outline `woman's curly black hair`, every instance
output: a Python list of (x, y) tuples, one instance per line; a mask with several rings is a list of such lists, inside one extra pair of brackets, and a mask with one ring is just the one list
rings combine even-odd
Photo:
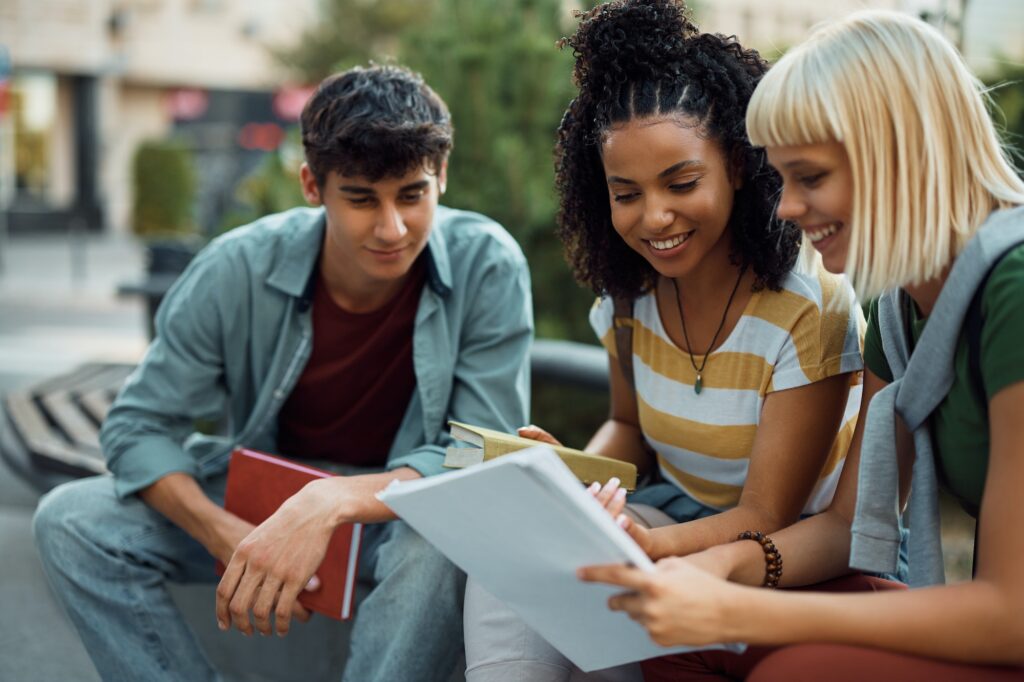
[(744, 49), (734, 37), (703, 33), (688, 19), (686, 6), (678, 0), (616, 0), (583, 13), (576, 34), (561, 43), (573, 48), (578, 95), (570, 104), (559, 127), (556, 151), (556, 185), (561, 197), (557, 231), (578, 281), (598, 293), (634, 298), (652, 287), (657, 276), (652, 266), (617, 235), (612, 226), (607, 188), (599, 149), (609, 126), (636, 118), (680, 113), (698, 124), (702, 133), (719, 143), (725, 155), (742, 173), (742, 186), (736, 193), (728, 226), (732, 239), (731, 262), (751, 267), (756, 277), (754, 288), (778, 289), (785, 274), (794, 266), (800, 245), (799, 229), (778, 220), (773, 213), (781, 182), (767, 164), (764, 151), (753, 147), (746, 138), (745, 115), (752, 92), (768, 66), (755, 50)]

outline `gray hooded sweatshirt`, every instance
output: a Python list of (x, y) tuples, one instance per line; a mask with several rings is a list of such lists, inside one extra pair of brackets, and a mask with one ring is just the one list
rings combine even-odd
[(916, 587), (945, 583), (937, 495), (936, 467), (927, 419), (949, 392), (954, 378), (954, 356), (964, 319), (977, 288), (993, 266), (1005, 252), (1024, 241), (1024, 206), (992, 213), (956, 259), (912, 355), (901, 313), (901, 298), (908, 295), (898, 288), (882, 295), (877, 305), (881, 343), (894, 380), (874, 396), (869, 406), (861, 451), (857, 498), (852, 531), (850, 568), (865, 571), (891, 574), (896, 570), (900, 541), (899, 479), (896, 452), (896, 417), (898, 413), (914, 436), (915, 456), (907, 514), (910, 530), (909, 551), (910, 587)]

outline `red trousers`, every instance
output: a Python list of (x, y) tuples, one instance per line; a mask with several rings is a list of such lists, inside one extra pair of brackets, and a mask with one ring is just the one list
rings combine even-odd
[[(747, 680), (751, 682), (917, 682), (958, 682), (966, 680), (973, 682), (999, 682), (1024, 681), (1024, 668), (962, 664), (869, 648), (834, 644), (801, 644), (782, 647), (750, 647), (742, 654), (720, 651), (707, 651), (667, 656), (649, 660), (642, 663), (645, 682), (719, 682), (727, 680)], [(874, 591), (905, 588), (902, 584), (860, 575), (853, 575), (801, 589), (836, 592)]]

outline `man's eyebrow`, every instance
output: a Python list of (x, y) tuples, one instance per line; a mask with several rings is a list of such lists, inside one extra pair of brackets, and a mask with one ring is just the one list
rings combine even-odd
[(400, 192), (407, 192), (417, 190), (424, 189), (428, 187), (431, 181), (424, 179), (403, 186), (400, 188)]
[(347, 185), (343, 185), (339, 187), (339, 191), (362, 195), (375, 195), (376, 191), (371, 187)]

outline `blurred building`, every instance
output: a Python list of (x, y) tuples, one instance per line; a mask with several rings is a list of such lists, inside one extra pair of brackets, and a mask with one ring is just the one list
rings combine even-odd
[(865, 7), (900, 9), (901, 0), (817, 0), (810, 2), (803, 0), (704, 0), (693, 3), (696, 18), (703, 30), (737, 36), (742, 44), (756, 48), (767, 58), (771, 59), (803, 40), (819, 22), (840, 18)]
[[(132, 156), (141, 140), (166, 137), (173, 129), (185, 129), (203, 150), (239, 150), (263, 148), (276, 142), (275, 121), (287, 120), (294, 112), (274, 110), (274, 98), (287, 78), (267, 48), (289, 44), (316, 16), (317, 0), (0, 0), (0, 41), (12, 66), (0, 91), (0, 207), (4, 196), (4, 182), (11, 199), (6, 217), (11, 231), (79, 226), (127, 230), (130, 226)], [(210, 158), (220, 175), (238, 175), (229, 153)], [(218, 176), (207, 173), (200, 178), (205, 189)], [(276, 98), (288, 109), (288, 90)]]
[(1024, 63), (1024, 0), (814, 0), (694, 0), (695, 16), (704, 30), (737, 35), (742, 42), (758, 49), (768, 58), (772, 58), (806, 38), (813, 28), (821, 22), (838, 19), (864, 8), (886, 9), (905, 12), (918, 16), (941, 28), (963, 53), (971, 68), (982, 77), (998, 72), (1005, 63)]
[[(283, 86), (288, 80), (268, 48), (288, 45), (318, 17), (320, 0), (0, 0), (0, 235), (6, 222), (14, 232), (52, 228), (131, 229), (132, 159), (141, 140), (167, 138), (172, 132), (192, 148), (200, 176), (196, 221), (203, 228), (214, 228), (236, 181), (259, 160), (260, 152), (279, 144), (283, 125), (293, 119), (307, 92)], [(804, 39), (818, 22), (835, 19), (867, 6), (907, 11), (939, 25), (961, 46), (973, 68), (984, 76), (1006, 63), (1024, 62), (1024, 0), (691, 0), (703, 29), (737, 35), (769, 58)]]

